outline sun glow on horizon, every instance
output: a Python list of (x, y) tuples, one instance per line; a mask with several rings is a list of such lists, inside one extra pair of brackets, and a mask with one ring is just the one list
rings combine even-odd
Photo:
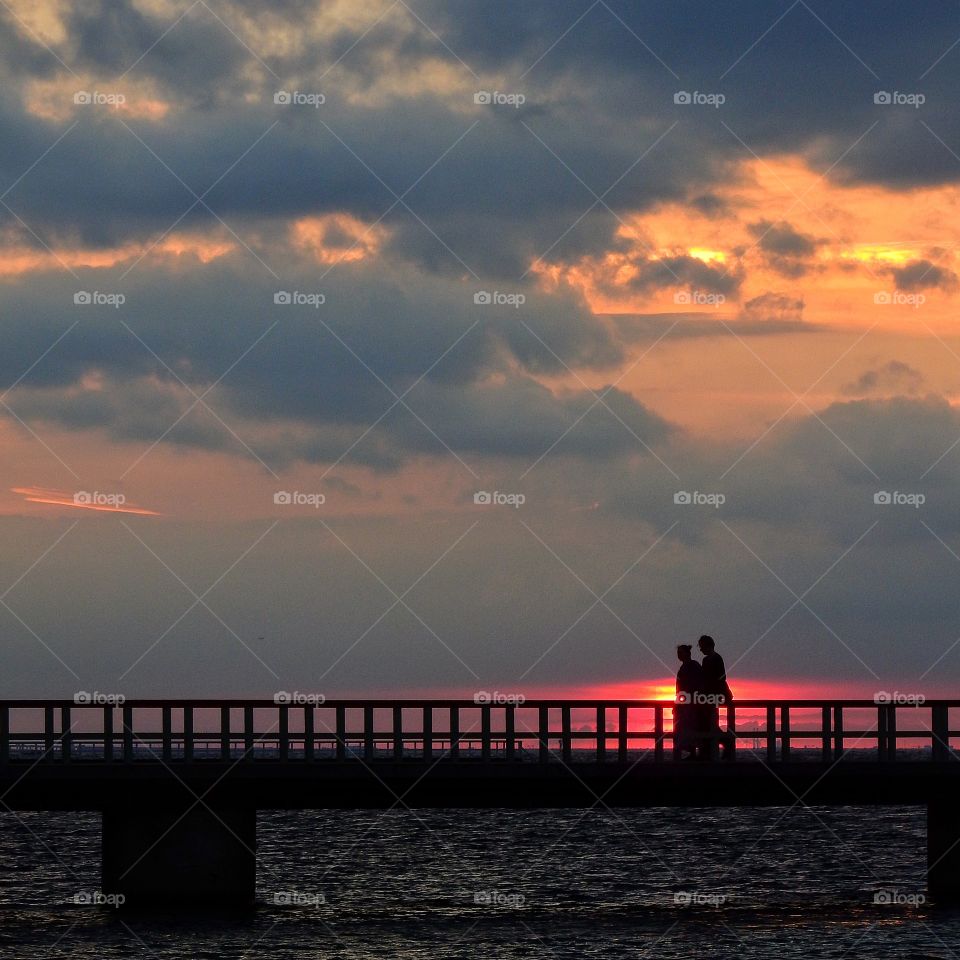
[(688, 251), (688, 256), (706, 263), (716, 262), (721, 263), (725, 263), (727, 259), (727, 255), (723, 251), (697, 247), (691, 247)]

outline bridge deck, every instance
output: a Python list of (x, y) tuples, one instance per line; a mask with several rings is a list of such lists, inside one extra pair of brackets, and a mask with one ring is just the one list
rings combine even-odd
[(0, 775), (0, 794), (4, 808), (14, 810), (101, 810), (110, 808), (165, 806), (201, 798), (204, 806), (273, 809), (462, 807), (473, 808), (718, 806), (809, 805), (921, 805), (945, 797), (956, 797), (960, 786), (960, 765), (839, 762), (823, 764), (739, 760), (735, 763), (655, 764), (584, 763), (539, 765), (521, 763), (456, 761), (437, 763), (383, 761), (374, 767), (349, 761), (313, 764), (195, 762), (170, 766), (157, 763), (73, 766), (39, 764), (21, 769), (18, 763)]
[(146, 700), (107, 702), (94, 693), (69, 701), (0, 701), (0, 796), (11, 809), (99, 809), (125, 803), (165, 803), (186, 791), (202, 792), (218, 803), (261, 807), (570, 806), (745, 805), (783, 803), (925, 803), (957, 788), (960, 766), (960, 701), (838, 700), (744, 700), (721, 708), (736, 748), (733, 761), (681, 761), (673, 755), (672, 703), (652, 700), (497, 700), (496, 695), (474, 701), (424, 700), (325, 700), (320, 696), (292, 694), (272, 700)]
[(256, 884), (256, 810), (319, 808), (415, 809), (420, 807), (501, 808), (574, 807), (607, 810), (617, 807), (902, 804), (926, 805), (929, 890), (941, 902), (960, 902), (960, 822), (955, 814), (960, 790), (960, 700), (917, 703), (850, 701), (742, 701), (724, 708), (729, 759), (680, 759), (673, 750), (672, 705), (661, 701), (326, 701), (318, 697), (285, 701), (136, 701), (99, 703), (94, 695), (86, 702), (0, 700), (0, 804), (14, 816), (18, 810), (102, 810), (102, 885), (130, 905), (252, 903)]

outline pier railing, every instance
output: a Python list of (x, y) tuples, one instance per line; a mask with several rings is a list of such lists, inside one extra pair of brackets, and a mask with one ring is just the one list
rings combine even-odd
[[(674, 759), (673, 703), (653, 700), (528, 700), (502, 703), (459, 700), (329, 700), (305, 695), (306, 702), (261, 700), (131, 700), (122, 702), (0, 701), (0, 763), (101, 761), (106, 763), (231, 761), (280, 762), (440, 760), (624, 763), (637, 761), (668, 762)], [(905, 703), (858, 700), (740, 700), (721, 707), (722, 725), (736, 746), (737, 759), (775, 761), (801, 760), (946, 761), (960, 758), (960, 699)]]

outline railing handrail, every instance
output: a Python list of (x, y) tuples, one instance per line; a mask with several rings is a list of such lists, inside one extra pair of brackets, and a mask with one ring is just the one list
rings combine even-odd
[[(600, 707), (638, 709), (669, 708), (675, 705), (674, 699), (540, 698), (526, 698), (520, 702), (508, 701), (478, 702), (472, 699), (441, 698), (328, 698), (314, 703), (297, 701), (286, 702), (269, 699), (247, 699), (231, 697), (222, 699), (144, 698), (127, 698), (115, 704), (100, 702), (79, 702), (73, 699), (0, 699), (0, 708), (41, 709), (46, 707), (84, 709), (102, 709), (110, 706), (146, 709), (163, 707), (205, 709), (225, 707), (236, 709), (247, 707), (262, 709), (282, 707), (299, 708), (307, 707), (356, 709), (366, 707), (385, 709), (397, 707), (415, 709), (426, 707), (468, 709), (485, 707), (527, 709), (539, 707), (585, 709)], [(937, 706), (960, 707), (960, 698), (952, 699), (929, 698), (918, 702), (889, 702), (870, 699), (840, 699), (740, 698), (736, 697), (729, 703), (738, 708), (762, 708), (766, 707), (808, 709), (827, 707), (841, 707), (845, 709), (888, 707), (899, 709), (926, 708)]]
[[(862, 739), (875, 742), (878, 761), (894, 761), (899, 747), (922, 741), (934, 761), (960, 759), (951, 742), (960, 732), (950, 726), (950, 708), (960, 708), (960, 700), (906, 700), (903, 695), (881, 699), (745, 699), (724, 704), (725, 728), (720, 725), (720, 709), (680, 711), (671, 699), (527, 699), (498, 693), (472, 699), (330, 699), (300, 691), (271, 699), (131, 699), (96, 692), (69, 700), (0, 700), (0, 767), (24, 744), (42, 747), (42, 758), (69, 763), (84, 741), (102, 743), (104, 762), (132, 762), (148, 739), (158, 743), (163, 761), (171, 761), (182, 746), (182, 761), (191, 762), (201, 744), (218, 743), (221, 759), (229, 759), (238, 745), (248, 760), (276, 741), (280, 762), (290, 761), (302, 743), (305, 760), (314, 760), (317, 748), (333, 747), (337, 760), (358, 754), (371, 761), (386, 751), (395, 759), (403, 759), (412, 745), (429, 762), (440, 748), (446, 758), (457, 760), (479, 742), (481, 759), (490, 761), (502, 742), (504, 760), (515, 759), (517, 747), (535, 746), (540, 763), (559, 755), (565, 763), (593, 752), (598, 763), (613, 755), (623, 764), (639, 741), (659, 764), (669, 743), (677, 760), (685, 753), (712, 760), (723, 745), (725, 757), (734, 758), (738, 740), (753, 739), (757, 749), (764, 740), (767, 759), (787, 761), (796, 745), (818, 739), (824, 763), (842, 758)], [(922, 712), (897, 717), (904, 708), (929, 711), (929, 729)], [(100, 731), (83, 729), (91, 716), (99, 717)], [(271, 728), (258, 730), (265, 711)], [(860, 715), (869, 712), (874, 718), (866, 728)], [(593, 729), (581, 719), (584, 712), (592, 715)], [(40, 725), (24, 714), (42, 713)], [(387, 730), (382, 729), (384, 712), (391, 716)], [(154, 730), (158, 711), (162, 730)]]

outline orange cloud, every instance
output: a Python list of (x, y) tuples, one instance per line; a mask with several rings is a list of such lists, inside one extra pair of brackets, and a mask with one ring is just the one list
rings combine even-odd
[(314, 257), (319, 263), (330, 264), (341, 262), (353, 262), (369, 258), (378, 252), (388, 231), (380, 224), (369, 226), (358, 219), (347, 214), (335, 213), (326, 215), (304, 217), (294, 222), (291, 229), (291, 238), (294, 246)]
[(150, 81), (132, 76), (117, 81), (72, 73), (59, 75), (53, 79), (31, 81), (24, 87), (24, 106), (28, 112), (42, 119), (58, 123), (90, 113), (106, 117), (120, 113), (124, 118), (159, 122), (166, 118), (172, 107), (171, 103), (162, 99)]
[(141, 258), (171, 258), (194, 257), (201, 263), (205, 264), (234, 251), (238, 245), (231, 241), (194, 235), (172, 234), (153, 246), (148, 243), (140, 243), (104, 249), (61, 249), (41, 250), (12, 243), (1, 247), (0, 276), (14, 277), (66, 267), (106, 269)]
[[(640, 288), (634, 283), (643, 265), (661, 263), (669, 257), (689, 257), (727, 275), (744, 272), (738, 296), (728, 293), (721, 307), (702, 311), (705, 319), (735, 315), (741, 303), (773, 291), (804, 300), (806, 320), (830, 327), (873, 327), (892, 332), (915, 332), (917, 326), (940, 333), (954, 332), (955, 322), (951, 285), (928, 283), (908, 297), (898, 297), (899, 277), (893, 272), (914, 265), (917, 272), (928, 269), (928, 278), (960, 274), (955, 224), (960, 193), (953, 185), (897, 191), (878, 186), (840, 184), (824, 179), (798, 156), (785, 156), (761, 161), (752, 159), (741, 164), (738, 176), (716, 191), (713, 216), (704, 215), (695, 204), (667, 203), (646, 214), (624, 215), (617, 231), (619, 248), (564, 264), (535, 263), (532, 268), (547, 288), (566, 283), (581, 292), (595, 313), (685, 313), (696, 307), (683, 297), (684, 284)], [(777, 244), (790, 236), (812, 238), (803, 254), (782, 256)]]

